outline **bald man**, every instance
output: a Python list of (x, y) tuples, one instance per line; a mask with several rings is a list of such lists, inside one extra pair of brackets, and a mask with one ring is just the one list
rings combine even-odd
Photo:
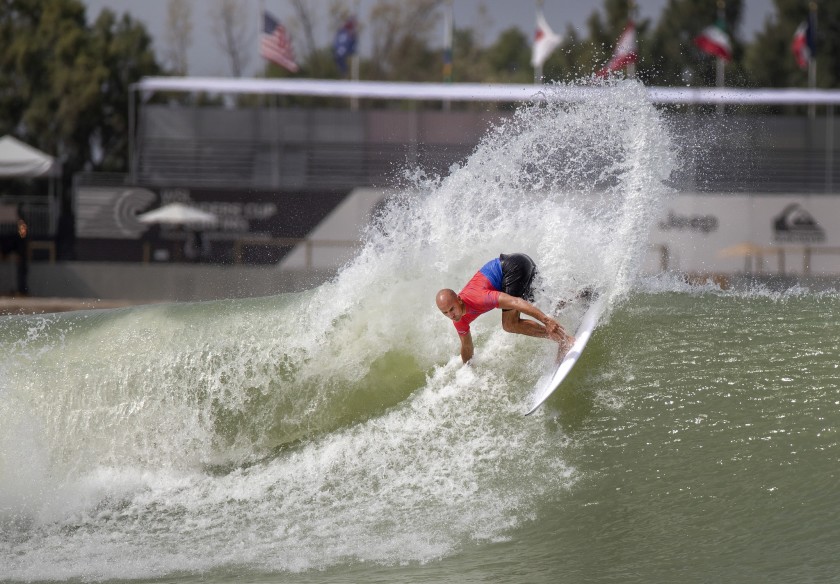
[[(505, 331), (530, 336), (550, 339), (560, 344), (560, 352), (564, 353), (575, 341), (558, 323), (531, 303), (533, 299), (532, 285), (537, 271), (534, 262), (525, 254), (516, 253), (501, 255), (485, 264), (473, 277), (458, 295), (451, 289), (441, 289), (436, 296), (437, 306), (443, 314), (452, 320), (461, 342), (461, 356), (464, 363), (468, 362), (474, 354), (474, 347), (470, 331), (470, 323), (482, 314), (496, 308), (502, 309), (502, 326)], [(537, 320), (521, 318), (522, 313)]]

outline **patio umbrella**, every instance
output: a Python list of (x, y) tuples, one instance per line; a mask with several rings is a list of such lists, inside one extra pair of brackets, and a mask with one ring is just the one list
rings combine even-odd
[(138, 215), (137, 218), (141, 223), (148, 224), (153, 224), (155, 223), (173, 225), (179, 225), (195, 227), (211, 227), (216, 225), (218, 221), (217, 215), (180, 203), (172, 203), (162, 207)]

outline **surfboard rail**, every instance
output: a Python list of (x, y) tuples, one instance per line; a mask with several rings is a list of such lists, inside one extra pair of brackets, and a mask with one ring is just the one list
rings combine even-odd
[(578, 360), (595, 329), (606, 305), (606, 299), (604, 295), (595, 300), (585, 313), (575, 335), (575, 342), (550, 375), (543, 376), (537, 383), (535, 394), (530, 409), (526, 412), (525, 417), (536, 411), (552, 394), (560, 385)]

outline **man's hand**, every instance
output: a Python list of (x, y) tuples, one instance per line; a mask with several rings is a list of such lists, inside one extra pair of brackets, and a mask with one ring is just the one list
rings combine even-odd
[(574, 342), (574, 337), (566, 333), (566, 331), (552, 317), (546, 317), (544, 323), (547, 333), (549, 338), (563, 345), (566, 344), (569, 348)]

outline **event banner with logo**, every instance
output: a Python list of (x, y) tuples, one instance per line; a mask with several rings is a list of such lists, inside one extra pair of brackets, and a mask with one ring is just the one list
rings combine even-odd
[(825, 195), (731, 195), (681, 194), (666, 202), (661, 218), (652, 226), (650, 237), (651, 247), (646, 266), (649, 271), (665, 268), (690, 273), (727, 273), (743, 271), (783, 272), (793, 274), (840, 273), (840, 197)]
[[(821, 273), (840, 274), (840, 197), (828, 195), (743, 195), (683, 193), (666, 201), (649, 234), (650, 247), (644, 268), (648, 272), (667, 270), (697, 274), (749, 272)], [(183, 202), (217, 215), (219, 223), (208, 235), (215, 241), (232, 241), (246, 237), (291, 238), (306, 237), (345, 197), (346, 193), (312, 193), (240, 192), (203, 189), (159, 189), (139, 187), (80, 187), (76, 193), (76, 234), (79, 239), (122, 241), (139, 241), (148, 236), (150, 228), (136, 219), (138, 213), (172, 202)], [(178, 230), (164, 229), (158, 237), (179, 236)]]
[(140, 223), (137, 214), (174, 202), (184, 203), (215, 215), (219, 223), (212, 230), (216, 239), (233, 239), (244, 236), (303, 237), (345, 197), (345, 192), (314, 192), (298, 193), (245, 190), (241, 191), (227, 190), (146, 187), (140, 186), (110, 187), (77, 187), (75, 199), (76, 237), (83, 239), (140, 239), (150, 230), (150, 226)]

